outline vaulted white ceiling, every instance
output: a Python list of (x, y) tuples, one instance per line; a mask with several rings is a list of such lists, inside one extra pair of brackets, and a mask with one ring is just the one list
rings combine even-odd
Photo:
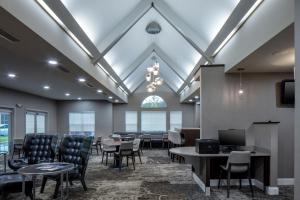
[[(62, 0), (64, 5), (100, 52), (108, 50), (103, 57), (132, 93), (144, 81), (147, 67), (154, 63), (150, 58), (155, 54), (161, 66), (161, 75), (170, 88), (177, 92), (192, 72), (195, 67), (202, 57), (201, 53), (181, 34), (192, 38), (192, 42), (200, 49), (204, 52), (216, 36), (240, 0), (229, 0), (225, 1), (213, 0), (190, 0), (188, 3), (184, 0), (171, 0), (155, 1), (130, 0), (126, 1), (112, 0), (92, 0), (88, 1), (82, 0)], [(145, 31), (146, 26), (153, 21), (157, 22), (162, 28), (160, 34), (152, 35)], [(114, 45), (108, 48), (111, 42)], [(110, 35), (116, 35), (114, 39)], [(186, 30), (177, 30), (184, 28)], [(129, 27), (125, 27), (127, 23)]]

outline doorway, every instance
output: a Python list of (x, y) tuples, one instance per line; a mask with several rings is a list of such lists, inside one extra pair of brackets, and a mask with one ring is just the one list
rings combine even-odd
[(4, 109), (0, 108), (0, 151), (9, 152), (10, 148), (11, 141), (12, 135), (12, 110), (8, 109)]

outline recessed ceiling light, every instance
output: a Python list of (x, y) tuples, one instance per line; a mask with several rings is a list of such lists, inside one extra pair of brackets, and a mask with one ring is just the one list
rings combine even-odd
[(86, 81), (86, 79), (82, 78), (78, 78), (78, 81), (82, 83)]
[(77, 100), (82, 100), (82, 98), (80, 97), (78, 97)]
[(193, 102), (192, 98), (191, 100), (190, 98), (189, 102)]
[(113, 99), (113, 97), (111, 96), (107, 97), (110, 99)]
[(114, 101), (117, 103), (120, 101), (117, 99)]
[(59, 63), (55, 60), (51, 60), (53, 59), (49, 60), (48, 59), (48, 64), (53, 65), (57, 65)]
[(65, 93), (65, 96), (70, 96), (70, 93)]
[(100, 88), (99, 90), (98, 88), (97, 93), (103, 93), (103, 92)]
[(50, 86), (48, 85), (46, 85), (42, 87), (46, 90), (49, 90), (50, 88)]
[(10, 78), (15, 78), (16, 76), (17, 75), (13, 73), (9, 73), (6, 75)]
[(193, 98), (198, 99), (199, 99), (199, 96), (196, 96)]

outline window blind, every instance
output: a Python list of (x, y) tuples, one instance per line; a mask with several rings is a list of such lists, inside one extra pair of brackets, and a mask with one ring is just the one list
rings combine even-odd
[(95, 112), (81, 112), (79, 113), (69, 113), (69, 130), (70, 134), (79, 135), (83, 134), (84, 135), (90, 136), (94, 136), (95, 132)]
[(175, 130), (175, 128), (182, 128), (182, 111), (171, 111), (170, 114), (170, 130)]
[(131, 132), (136, 132), (138, 128), (137, 127), (137, 112), (135, 111), (126, 111), (125, 116), (125, 130), (128, 132), (133, 131)]
[(166, 131), (166, 112), (164, 111), (142, 111), (141, 114), (141, 127), (142, 131)]

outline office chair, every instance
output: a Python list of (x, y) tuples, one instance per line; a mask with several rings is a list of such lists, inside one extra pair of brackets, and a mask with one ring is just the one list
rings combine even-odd
[[(218, 185), (218, 188), (220, 188), (221, 182), (221, 177), (223, 172), (227, 172), (227, 198), (229, 198), (230, 192), (230, 186), (231, 174), (237, 174), (246, 175), (249, 181), (252, 197), (254, 196), (252, 183), (251, 178), (250, 163), (251, 157), (251, 153), (248, 151), (232, 151), (229, 156), (227, 162), (226, 166), (222, 165), (220, 167), (220, 173)], [(240, 184), (240, 189), (241, 187), (241, 177), (239, 180)]]

